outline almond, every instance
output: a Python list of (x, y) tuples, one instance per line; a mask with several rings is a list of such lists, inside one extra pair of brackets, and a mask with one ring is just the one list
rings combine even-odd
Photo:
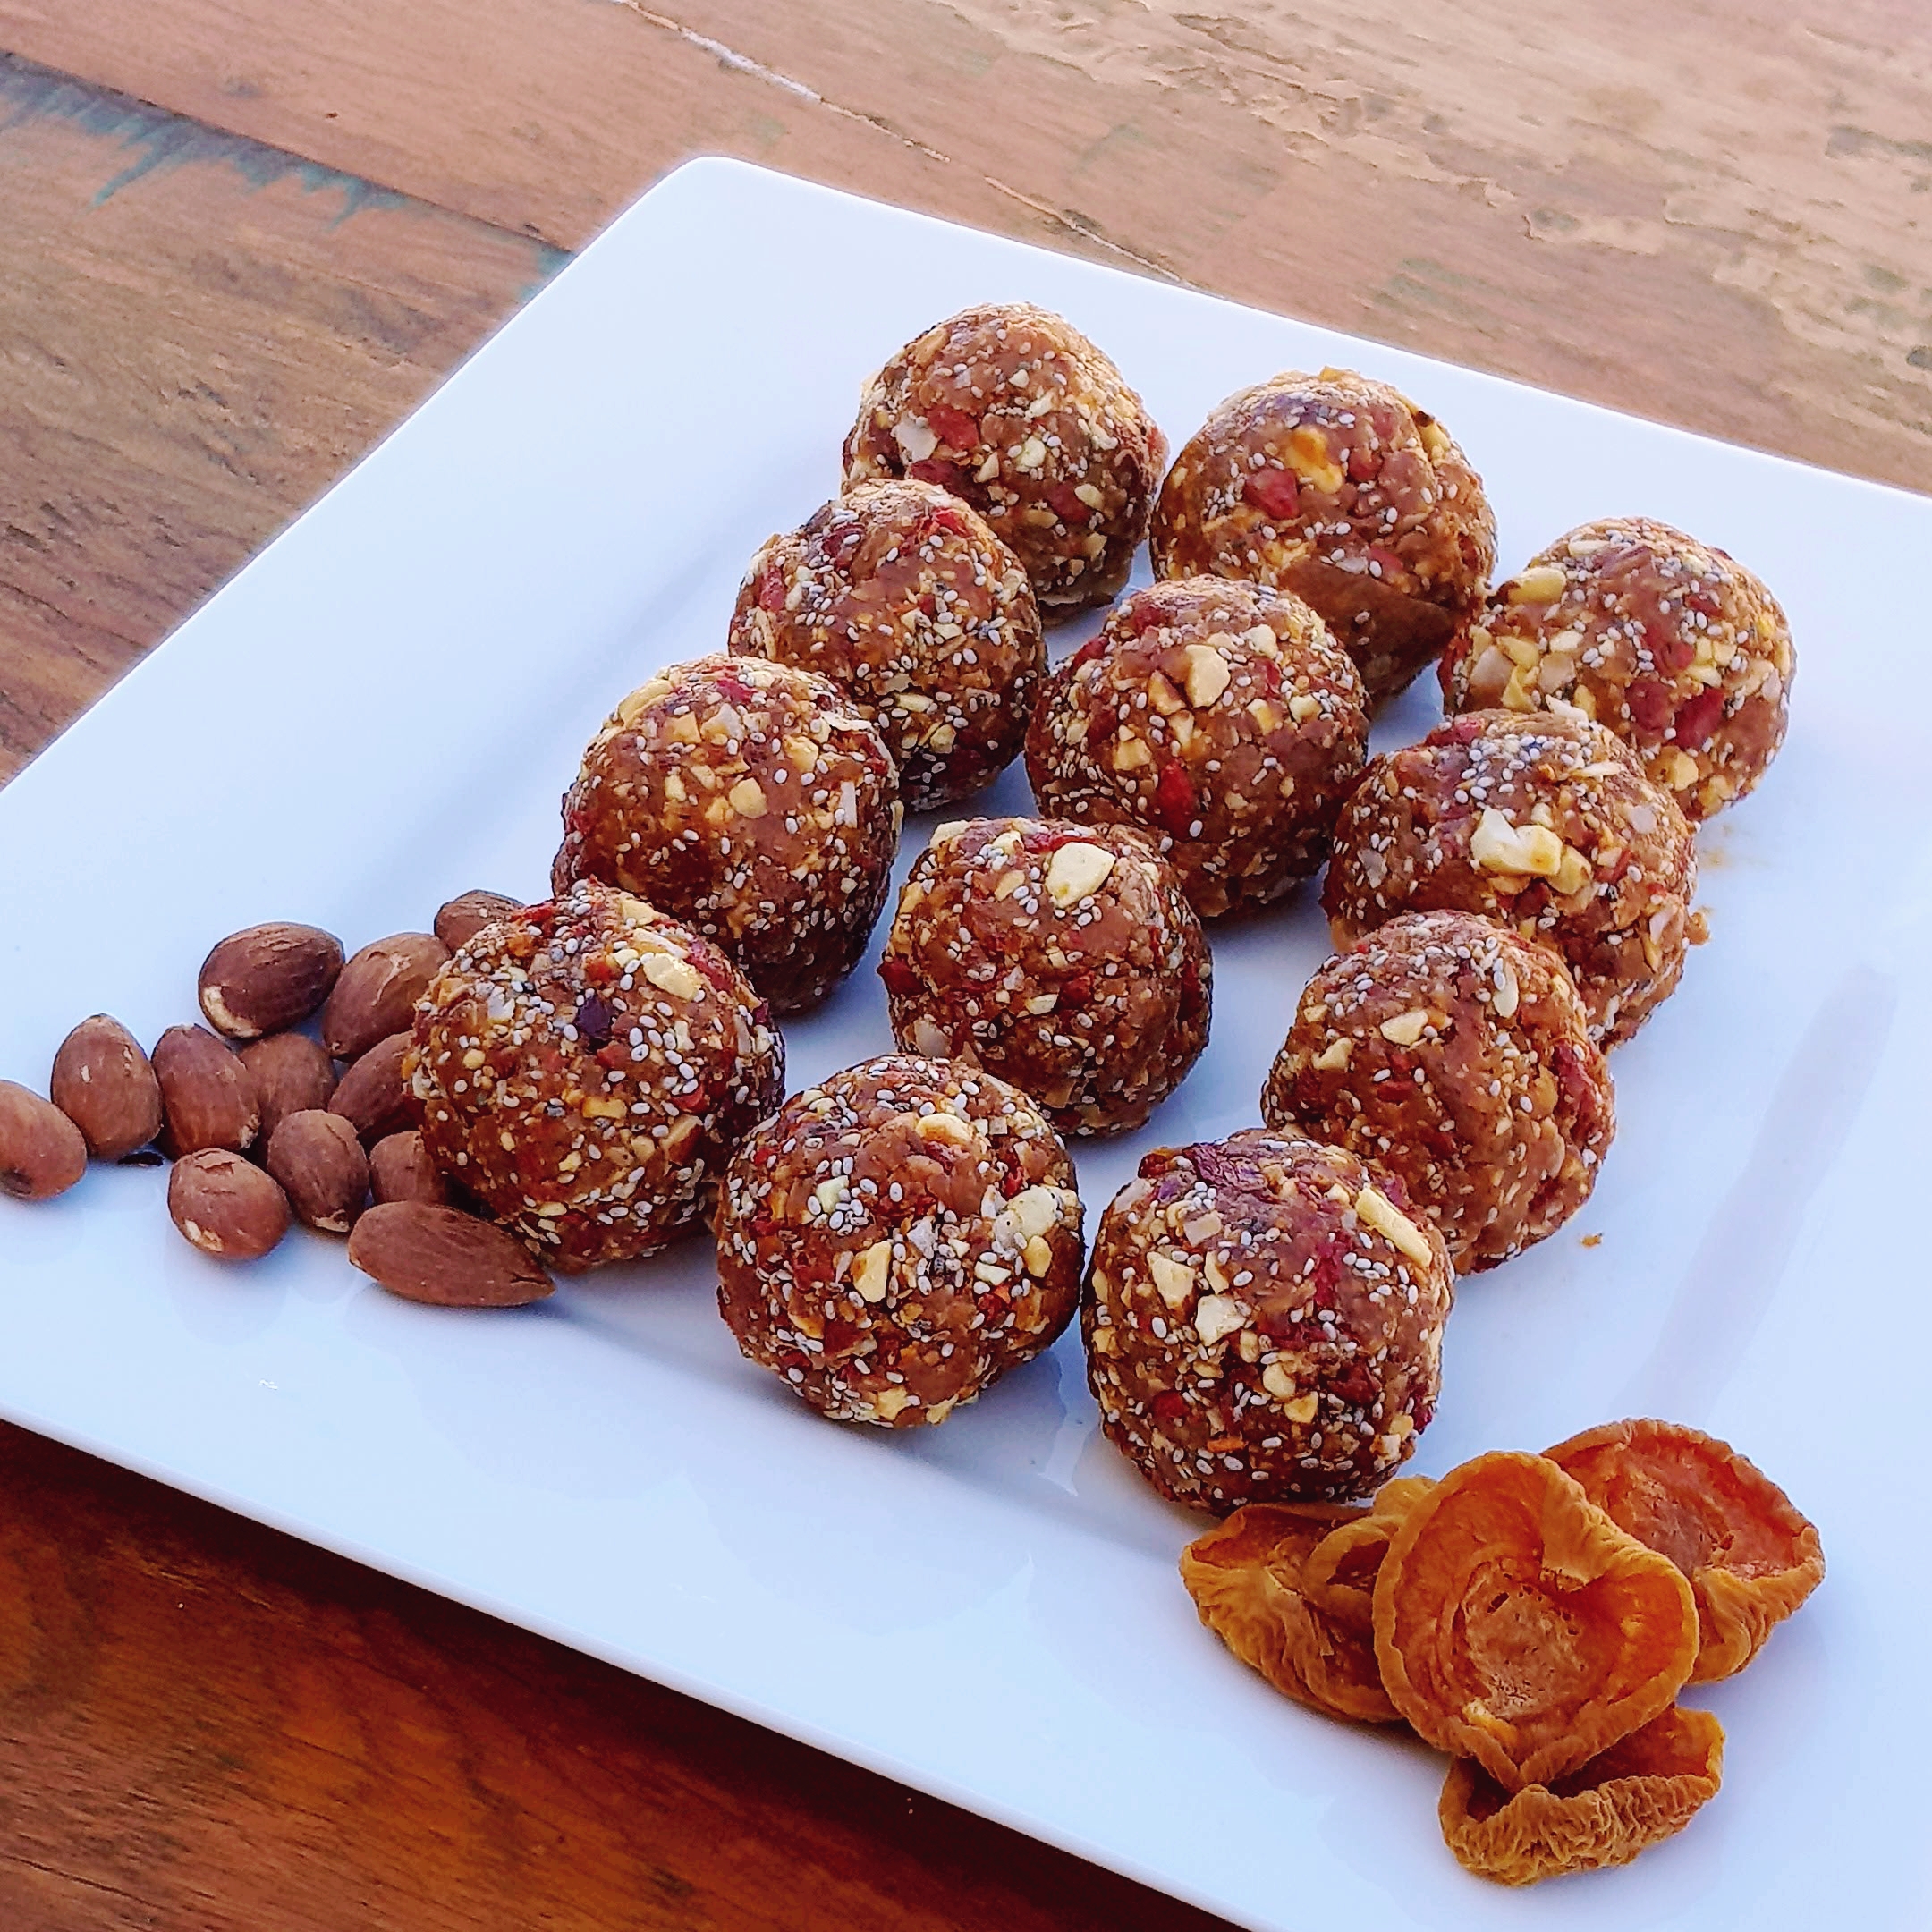
[(269, 1034), (240, 1048), (240, 1058), (255, 1080), (260, 1115), (260, 1137), (266, 1141), (283, 1120), (295, 1112), (326, 1108), (338, 1084), (334, 1062), (320, 1043), (300, 1032)]
[(436, 1166), (419, 1131), (411, 1130), (389, 1135), (377, 1142), (369, 1156), (371, 1191), (377, 1202), (410, 1201), (437, 1205), (451, 1205), (451, 1189)]
[(521, 902), (503, 894), (474, 888), (443, 904), (434, 920), (434, 936), (453, 953), (461, 948), (477, 931), (521, 911)]
[(324, 1044), (336, 1058), (356, 1060), (382, 1040), (411, 1026), (416, 1004), (449, 956), (449, 948), (439, 939), (428, 934), (403, 933), (372, 943), (357, 953), (344, 965), (323, 1011), (319, 1028)]
[(553, 1292), (553, 1283), (521, 1243), (501, 1229), (448, 1207), (413, 1201), (394, 1201), (370, 1208), (357, 1224), (349, 1241), (350, 1261), (393, 1293), (414, 1301), (450, 1307), (513, 1307), (538, 1300)]
[(170, 1215), (184, 1238), (205, 1253), (225, 1260), (258, 1259), (276, 1246), (291, 1224), (289, 1204), (278, 1182), (233, 1150), (207, 1148), (178, 1159), (170, 1175), (167, 1198)]
[(72, 1030), (55, 1055), (50, 1081), (51, 1100), (80, 1131), (92, 1155), (106, 1160), (117, 1160), (148, 1145), (160, 1131), (163, 1115), (160, 1088), (148, 1057), (128, 1030), (107, 1014), (96, 1014)]
[(163, 1100), (165, 1152), (177, 1158), (208, 1148), (244, 1151), (255, 1140), (259, 1124), (258, 1099), (252, 1074), (235, 1054), (211, 1032), (199, 1026), (175, 1026), (165, 1031), (153, 1052), (152, 1062)]
[(361, 1208), (369, 1188), (370, 1166), (351, 1123), (339, 1114), (311, 1109), (289, 1114), (276, 1127), (267, 1141), (266, 1162), (268, 1173), (281, 1185), (297, 1218), (309, 1227), (326, 1233), (348, 1233)]
[(250, 1039), (292, 1027), (309, 1017), (329, 996), (344, 964), (341, 941), (314, 926), (269, 922), (248, 928), (220, 941), (203, 962), (199, 979), (199, 1004), (211, 1025), (232, 1038)]
[(411, 1037), (407, 1030), (394, 1033), (364, 1054), (343, 1075), (328, 1104), (328, 1111), (347, 1119), (366, 1145), (420, 1123), (420, 1105), (402, 1075), (402, 1060)]
[(0, 1191), (18, 1199), (38, 1200), (52, 1198), (74, 1185), (85, 1173), (89, 1151), (80, 1129), (59, 1107), (15, 1082), (0, 1080)]

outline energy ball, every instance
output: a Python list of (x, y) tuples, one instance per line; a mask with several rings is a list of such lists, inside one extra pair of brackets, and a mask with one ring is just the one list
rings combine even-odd
[(1669, 790), (1691, 822), (1709, 818), (1753, 789), (1784, 740), (1795, 654), (1784, 614), (1759, 579), (1724, 553), (1662, 523), (1642, 519), (1609, 519), (1582, 526), (1556, 541), (1496, 590), (1481, 619), (1443, 657), (1439, 674), (1450, 710), (1571, 708), (1607, 726), (1636, 751), (1653, 781)]
[(1705, 937), (1702, 918), (1690, 910), (1698, 876), (1693, 833), (1670, 793), (1647, 778), (1632, 752), (1606, 728), (1580, 716), (1487, 710), (1449, 720), (1416, 743), (1373, 760), (1342, 813), (1322, 897), (1335, 945), (1342, 952), (1400, 912), (1453, 909), (1485, 914), (1556, 949), (1568, 965), (1589, 1018), (1589, 1036), (1605, 1046), (1629, 1038), (1681, 978), (1688, 945)]
[(424, 1109), (422, 1137), (435, 1162), (552, 1268), (572, 1272), (645, 1254), (663, 1246), (706, 1214), (721, 1171), (752, 1125), (777, 1106), (784, 1086), (784, 1045), (743, 975), (720, 949), (630, 894), (585, 880), (555, 901), (530, 907), (477, 933), (440, 972), (419, 1004), (403, 1070)]
[(830, 678), (877, 724), (900, 770), (901, 797), (912, 811), (959, 800), (981, 788), (1010, 763), (1020, 749), (1046, 658), (1038, 608), (1019, 561), (970, 508), (928, 483), (897, 481), (862, 486), (821, 508), (798, 530), (769, 538), (754, 558), (739, 593), (729, 634), (732, 653), (783, 662)]
[(1394, 1178), (1344, 1150), (1292, 1135), (1250, 1129), (1224, 1140), (1152, 1152), (1106, 1210), (1095, 1241), (1082, 1314), (1090, 1380), (1106, 1435), (1165, 1496), (1221, 1515), (1250, 1502), (1337, 1501), (1368, 1495), (1408, 1456), (1432, 1415), (1439, 1386), (1441, 1332), (1453, 1300), (1453, 1276), (1443, 1241)]
[(1060, 1131), (1089, 1135), (1139, 1126), (1180, 1083), (1205, 1047), (1210, 1018), (1212, 963), (1200, 926), (1171, 869), (1145, 835), (1130, 828), (1009, 818), (959, 821), (940, 826), (903, 886), (881, 964), (894, 1037), (905, 1050), (987, 1069), (1031, 1095)]
[(1291, 371), (1227, 398), (1182, 450), (1160, 492), (1149, 538), (1155, 571), (1163, 579), (1212, 573), (1290, 589), (1314, 606), (1356, 660), (1374, 706), (1400, 691), (1477, 617), (1495, 561), (1495, 522), (1479, 479), (1443, 427), (1393, 387), (1347, 370), (1326, 368), (1318, 376)]
[(1255, 585), (1205, 576), (1136, 591), (1109, 614), (1100, 631), (1048, 679), (1027, 738), (1027, 767), (1036, 797), (1046, 813), (1093, 826), (1124, 823), (1148, 830), (1175, 869), (1196, 911), (1206, 919), (1268, 904), (1321, 866), (1336, 815), (1364, 765), (1368, 729), (1365, 692), (1354, 666), (1314, 612), (1297, 597)]
[(555, 892), (590, 877), (640, 896), (727, 952), (776, 1013), (796, 1013), (819, 1001), (859, 961), (885, 899), (902, 818), (895, 767), (877, 730), (829, 680), (789, 665), (716, 655), (668, 669), (629, 694), (592, 742), (564, 804), (564, 839), (552, 871)]
[(1416, 1208), (1435, 1224), (1459, 1273), (1489, 1268), (1555, 1232), (1588, 1199), (1615, 1127), (1609, 1072), (1570, 974), (1553, 952), (1480, 915), (1447, 911), (1401, 914), (1322, 966), (1309, 981), (1261, 1096), (1265, 1121), (1345, 1148), (1401, 1177)]
[(938, 1423), (1005, 1371), (1046, 1349), (1066, 1326), (1077, 1303), (1083, 1250), (1082, 1213), (1072, 1165), (1059, 1137), (1034, 1102), (1004, 1080), (962, 1065), (900, 1055), (870, 1059), (794, 1096), (748, 1139), (726, 1174), (717, 1211), (720, 1309), (746, 1357), (780, 1374), (808, 1403), (829, 1418), (902, 1428)]
[(935, 484), (971, 504), (1018, 556), (1049, 620), (1112, 599), (1125, 583), (1147, 524), (1166, 452), (1165, 439), (1113, 362), (1064, 318), (1026, 303), (972, 307), (928, 330), (895, 354), (869, 383), (844, 450), (846, 484), (906, 476)]

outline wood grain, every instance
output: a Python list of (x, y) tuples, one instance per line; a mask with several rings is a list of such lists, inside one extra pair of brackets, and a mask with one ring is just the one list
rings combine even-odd
[(83, 1932), (136, 1926), (230, 1932), (629, 1932), (634, 1928), (798, 1932), (889, 1926), (902, 1932), (1113, 1932), (1139, 1924), (1205, 1932), (1219, 1922), (953, 1809), (524, 1633), (0, 1424), (0, 1923), (10, 1932)]
[[(725, 152), (1826, 464), (1921, 488), (1932, 482), (1932, 21), (1906, 0), (1629, 0), (1620, 8), (1481, 0), (1451, 10), (1364, 0), (1345, 10), (1252, 0), (1235, 12), (1186, 0), (0, 0), (0, 780), (12, 772), (302, 507), (631, 197), (690, 153)], [(0, 1428), (0, 1924), (9, 1932), (691, 1928), (1207, 1927), (1211, 1921), (1025, 1841), (544, 1643), (14, 1431)]]

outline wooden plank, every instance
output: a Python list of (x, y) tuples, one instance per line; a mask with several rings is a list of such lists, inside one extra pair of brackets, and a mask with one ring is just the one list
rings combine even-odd
[(0, 56), (0, 231), (6, 238), (0, 310), (0, 775), (4, 777), (318, 493), (563, 258), (556, 250), (272, 148)]
[(1459, 8), (1454, 29), (1396, 0), (1367, 0), (1343, 17), (1309, 18), (1290, 0), (1262, 0), (1229, 16), (1173, 0), (1068, 11), (1004, 0), (842, 0), (834, 7), (775, 8), (762, 0), (320, 0), (293, 12), (267, 0), (175, 0), (161, 13), (136, 0), (0, 0), (0, 37), (22, 50), (468, 212), (572, 246), (664, 167), (696, 148), (722, 148), (953, 216), (1146, 264), (1226, 293), (1810, 460), (1923, 488), (1932, 480), (1932, 247), (1923, 221), (1932, 85), (1923, 18), (1892, 0), (1807, 0), (1774, 11), (1757, 0), (1631, 0), (1609, 34), (1599, 9)]
[(710, 1932), (836, 1932), (886, 1925), (905, 1932), (1110, 1932), (1136, 1924), (1204, 1932), (1219, 1923), (989, 1824), (562, 1648), (0, 1424), (0, 1920), (10, 1932), (80, 1932), (140, 1925), (207, 1932), (629, 1932), (631, 1928), (702, 1928)]

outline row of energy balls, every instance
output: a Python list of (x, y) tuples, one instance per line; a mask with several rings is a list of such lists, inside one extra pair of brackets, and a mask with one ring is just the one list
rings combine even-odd
[[(1307, 987), (1262, 1096), (1268, 1129), (1152, 1155), (1106, 1211), (1085, 1280), (1089, 1368), (1107, 1432), (1164, 1493), (1223, 1513), (1249, 1500), (1360, 1496), (1406, 1457), (1432, 1411), (1454, 1273), (1492, 1266), (1555, 1230), (1587, 1198), (1614, 1124), (1604, 1046), (1628, 1037), (1676, 982), (1693, 932), (1694, 819), (1748, 792), (1781, 741), (1792, 661), (1787, 627), (1763, 587), (1727, 557), (1656, 524), (1612, 521), (1570, 534), (1492, 594), (1493, 521), (1478, 478), (1442, 427), (1391, 388), (1343, 370), (1280, 377), (1224, 402), (1165, 474), (1163, 437), (1111, 362), (1059, 317), (1009, 305), (970, 309), (910, 343), (872, 381), (845, 451), (845, 493), (753, 559), (723, 654), (666, 670), (626, 699), (590, 746), (565, 805), (552, 900), (476, 936), (419, 1009), (412, 1062), (428, 1146), (445, 1167), (558, 1267), (641, 1255), (715, 1206), (723, 1310), (742, 1348), (828, 1416), (902, 1427), (933, 1422), (1055, 1338), (1082, 1300), (1082, 1208), (1063, 1137), (1136, 1127), (1181, 1081), (1207, 1042), (1212, 965), (1199, 922), (1273, 902), (1333, 854), (1323, 899), (1341, 952)], [(865, 1062), (783, 1103), (783, 1041), (767, 1017), (810, 1007), (859, 961), (882, 905), (903, 811), (959, 801), (1021, 751), (1045, 817), (944, 824), (907, 881), (881, 962), (899, 1054)], [(1453, 716), (1416, 746), (1368, 761), (1369, 713), (1436, 659)], [(1115, 604), (1095, 638), (1049, 676), (1041, 623), (1117, 596), (1145, 534), (1161, 581)]]

